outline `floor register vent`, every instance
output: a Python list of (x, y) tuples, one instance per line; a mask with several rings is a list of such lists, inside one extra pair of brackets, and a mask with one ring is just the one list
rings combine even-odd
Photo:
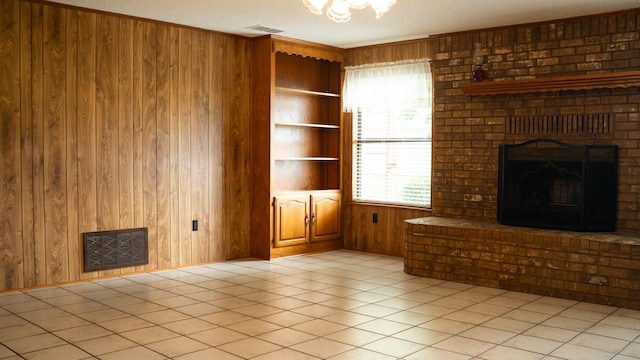
[(132, 229), (92, 232), (83, 233), (84, 261), (84, 271), (87, 272), (142, 265), (148, 264), (148, 235), (147, 228), (136, 228)]

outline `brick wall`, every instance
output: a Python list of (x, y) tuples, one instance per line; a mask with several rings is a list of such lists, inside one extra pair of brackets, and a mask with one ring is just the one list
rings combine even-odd
[[(433, 191), (433, 215), (438, 216), (496, 221), (498, 146), (504, 143), (517, 143), (532, 139), (544, 137), (575, 144), (614, 144), (620, 147), (619, 178), (618, 231), (640, 234), (640, 88), (606, 89), (531, 94), (466, 97), (458, 87), (460, 83), (471, 81), (473, 43), (480, 42), (483, 48), (487, 81), (606, 72), (640, 70), (640, 8), (627, 12), (590, 17), (440, 36), (430, 39), (433, 51), (434, 94)], [(606, 117), (611, 124), (610, 130), (605, 132), (564, 132), (512, 131), (510, 122), (531, 118), (535, 121), (562, 114), (567, 121), (584, 114), (595, 114)]]

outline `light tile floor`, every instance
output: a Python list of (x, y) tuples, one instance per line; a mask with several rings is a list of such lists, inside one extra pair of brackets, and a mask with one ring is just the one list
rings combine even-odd
[(223, 359), (409, 359), (463, 360), (468, 359), (503, 360), (555, 359), (586, 360), (612, 359), (619, 360), (640, 359), (640, 311), (612, 307), (411, 276), (404, 273), (402, 258), (349, 251), (336, 251), (267, 261), (247, 260), (222, 263), (0, 294), (0, 359)]

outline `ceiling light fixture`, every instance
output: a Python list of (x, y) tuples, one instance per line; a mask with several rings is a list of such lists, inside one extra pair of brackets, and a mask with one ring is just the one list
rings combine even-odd
[(336, 22), (346, 22), (350, 20), (351, 16), (350, 9), (363, 9), (368, 6), (371, 6), (375, 12), (378, 19), (382, 16), (389, 10), (391, 6), (395, 4), (396, 0), (302, 0), (312, 13), (319, 15), (323, 13), (325, 6), (328, 2), (329, 4), (326, 9), (327, 16), (332, 20)]

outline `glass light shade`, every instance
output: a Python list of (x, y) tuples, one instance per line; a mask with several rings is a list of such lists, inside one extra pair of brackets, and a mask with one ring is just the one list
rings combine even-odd
[(339, 22), (345, 22), (350, 20), (351, 16), (350, 9), (363, 9), (368, 6), (371, 6), (374, 10), (376, 14), (376, 18), (380, 18), (385, 13), (389, 10), (391, 6), (395, 4), (396, 0), (313, 0), (303, 0), (303, 2), (311, 12), (318, 15), (322, 14), (326, 5), (329, 4), (326, 10), (328, 17), (334, 21)]
[(345, 22), (349, 21), (351, 17), (350, 6), (349, 0), (333, 0), (331, 5), (327, 11), (327, 16), (332, 20), (336, 22)]
[(329, 0), (303, 0), (303, 3), (308, 7), (311, 12), (315, 14), (320, 15), (323, 13), (323, 9), (326, 4)]

